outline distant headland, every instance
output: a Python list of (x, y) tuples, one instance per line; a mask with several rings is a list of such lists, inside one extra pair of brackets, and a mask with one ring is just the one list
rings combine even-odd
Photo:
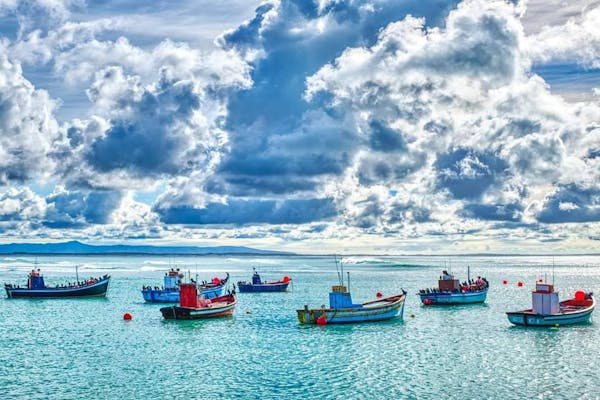
[(51, 243), (22, 243), (0, 244), (0, 254), (36, 254), (87, 255), (110, 254), (129, 254), (133, 255), (138, 254), (161, 255), (233, 255), (294, 255), (294, 253), (256, 249), (240, 246), (220, 246), (210, 247), (188, 246), (165, 246), (143, 245), (94, 245), (82, 243), (78, 241), (67, 241), (69, 242)]

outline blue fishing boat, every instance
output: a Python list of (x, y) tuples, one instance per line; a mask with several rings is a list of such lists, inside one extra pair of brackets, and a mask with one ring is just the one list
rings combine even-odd
[(238, 287), (240, 292), (283, 292), (287, 290), (288, 286), (291, 282), (291, 280), (288, 276), (284, 276), (281, 281), (265, 282), (261, 281), (260, 275), (257, 273), (255, 268), (253, 268), (253, 274), (251, 283), (243, 281), (238, 281)]
[(77, 275), (77, 282), (51, 286), (46, 285), (43, 277), (40, 272), (40, 269), (30, 271), (28, 278), (27, 287), (5, 283), (5, 288), (8, 298), (64, 298), (87, 297), (102, 297), (106, 296), (110, 280), (110, 276), (106, 275), (98, 278), (91, 278), (80, 282)]
[(574, 298), (560, 302), (558, 292), (554, 290), (554, 285), (538, 282), (534, 291), (532, 291), (532, 308), (525, 310), (506, 313), (510, 322), (516, 325), (526, 326), (543, 327), (589, 323), (592, 313), (595, 308), (595, 300), (592, 293), (588, 293), (581, 291), (577, 291)]
[(433, 288), (421, 289), (418, 294), (423, 305), (449, 305), (466, 304), (481, 303), (485, 302), (489, 286), (489, 282), (485, 278), (479, 277), (475, 280), (471, 280), (468, 272), (468, 280), (462, 283), (451, 274), (444, 270), (438, 281), (438, 288)]
[(300, 323), (305, 324), (316, 324), (320, 325), (333, 324), (343, 324), (381, 321), (403, 316), (404, 306), (406, 296), (406, 292), (402, 289), (402, 293), (383, 298), (382, 294), (377, 292), (378, 299), (370, 301), (364, 303), (354, 304), (349, 289), (350, 285), (349, 272), (348, 275), (348, 288), (344, 285), (343, 278), (343, 269), (340, 262), (341, 273), (338, 271), (338, 277), (340, 281), (340, 285), (334, 285), (329, 295), (329, 308), (323, 307), (315, 309), (309, 309), (306, 304), (303, 309), (297, 310), (297, 315)]
[[(155, 287), (147, 286), (143, 287), (142, 292), (143, 297), (146, 302), (157, 303), (177, 303), (180, 299), (180, 282), (183, 275), (179, 270), (171, 268), (164, 276), (164, 283), (163, 287)], [(204, 282), (200, 285), (202, 290), (203, 297), (208, 298), (213, 298), (221, 296), (224, 287), (228, 281), (229, 277), (228, 272), (226, 277), (222, 279), (216, 277), (210, 282)]]

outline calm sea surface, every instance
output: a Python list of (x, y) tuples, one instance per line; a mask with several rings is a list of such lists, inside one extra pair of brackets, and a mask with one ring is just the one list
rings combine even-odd
[[(403, 319), (380, 323), (339, 326), (300, 326), (294, 310), (303, 306), (318, 307), (328, 303), (329, 287), (337, 281), (335, 265), (330, 257), (153, 257), (149, 256), (43, 257), (37, 258), (48, 285), (75, 280), (75, 265), (79, 265), (80, 278), (110, 274), (112, 278), (107, 299), (40, 300), (0, 299), (0, 398), (47, 399), (134, 399), (145, 398), (252, 399), (527, 399), (599, 399), (600, 391), (600, 310), (596, 310), (591, 325), (543, 329), (512, 327), (504, 312), (530, 307), (532, 286), (541, 273), (551, 281), (553, 260), (549, 257), (456, 257), (451, 259), (428, 257), (346, 257), (345, 270), (351, 272), (350, 288), (355, 302), (371, 301), (378, 291), (390, 296), (403, 288), (409, 292)], [(143, 285), (162, 285), (162, 278), (171, 263), (205, 280), (230, 273), (232, 281), (249, 280), (255, 266), (265, 280), (277, 280), (288, 274), (294, 282), (289, 293), (239, 294), (239, 305), (231, 318), (203, 321), (163, 321), (158, 305), (145, 304), (139, 291)], [(486, 304), (443, 308), (421, 306), (415, 293), (421, 288), (434, 286), (442, 268), (450, 269), (463, 281), (469, 264), (472, 276), (483, 275), (492, 283)], [(564, 300), (578, 289), (600, 293), (600, 257), (555, 257), (555, 283)], [(26, 274), (33, 267), (34, 257), (0, 257), (0, 282), (26, 283)], [(125, 311), (133, 314), (133, 321), (122, 321)]]

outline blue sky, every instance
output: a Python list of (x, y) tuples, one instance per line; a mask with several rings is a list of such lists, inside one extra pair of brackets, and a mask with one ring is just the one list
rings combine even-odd
[(306, 253), (460, 253), (597, 252), (600, 233), (600, 1), (369, 0), (269, 1), (160, 1), (156, 2), (61, 0), (0, 0), (0, 240), (5, 242), (77, 239), (93, 243), (119, 242), (249, 246)]

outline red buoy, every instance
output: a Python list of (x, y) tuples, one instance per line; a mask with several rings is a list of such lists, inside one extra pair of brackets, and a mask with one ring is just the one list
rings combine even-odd
[(212, 283), (216, 285), (219, 285), (221, 282), (220, 278), (216, 277), (215, 276), (212, 280)]
[(128, 313), (126, 313), (123, 315), (123, 319), (128, 321), (131, 320), (132, 320), (132, 316), (131, 314), (127, 312)]
[(290, 277), (286, 275), (286, 276), (283, 277), (283, 282), (285, 282), (286, 283), (291, 281), (291, 278)]
[(377, 292), (376, 295), (377, 298), (381, 298), (383, 296), (381, 292)]
[(424, 299), (423, 302), (423, 304), (427, 305), (431, 305), (433, 303), (432, 299), (426, 298), (428, 299)]
[(507, 280), (503, 280), (502, 283), (503, 284), (505, 285), (509, 282)]
[(319, 325), (325, 325), (327, 324), (327, 320), (325, 315), (323, 314), (316, 319), (316, 323)]
[(522, 281), (518, 281), (517, 284), (518, 287), (522, 287), (523, 286), (523, 282)]
[(585, 300), (586, 295), (584, 291), (579, 290), (575, 292), (575, 299), (579, 301), (581, 301)]

